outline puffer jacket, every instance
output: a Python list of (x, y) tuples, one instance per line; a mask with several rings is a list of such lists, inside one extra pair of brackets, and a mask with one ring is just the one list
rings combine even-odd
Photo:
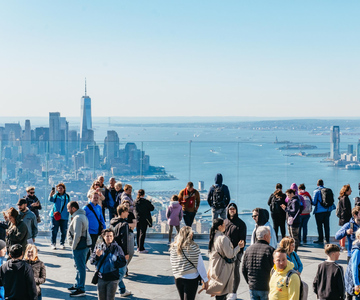
[(172, 201), (167, 209), (166, 214), (166, 216), (168, 220), (168, 224), (172, 226), (179, 226), (183, 215), (182, 207), (179, 202), (175, 201)]
[(26, 261), (32, 268), (34, 275), (35, 282), (38, 295), (41, 295), (41, 290), (40, 285), (46, 282), (46, 270), (45, 266), (43, 262), (37, 259), (38, 260), (33, 261), (27, 260)]

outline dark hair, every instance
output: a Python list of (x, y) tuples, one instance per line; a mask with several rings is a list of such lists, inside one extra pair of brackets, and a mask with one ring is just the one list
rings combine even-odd
[(77, 211), (79, 208), (79, 204), (75, 201), (71, 201), (70, 200), (69, 205), (71, 208), (75, 208)]
[(188, 182), (187, 185), (187, 187), (192, 188), (193, 186), (193, 182)]
[(280, 248), (275, 249), (273, 253), (273, 257), (275, 257), (275, 254), (278, 253), (282, 253), (287, 254), (287, 253), (286, 249), (280, 247)]
[(360, 206), (355, 206), (352, 210), (351, 212), (352, 216), (357, 215), (360, 211)]
[(145, 193), (144, 189), (140, 189), (138, 190), (137, 199), (139, 199), (145, 195)]
[(219, 218), (217, 218), (213, 220), (213, 224), (210, 230), (209, 245), (209, 250), (210, 252), (212, 248), (214, 243), (215, 231), (219, 229), (217, 228), (222, 225), (224, 223), (223, 219)]
[(277, 183), (276, 185), (276, 189), (282, 189), (282, 184), (281, 183)]
[(289, 190), (286, 190), (286, 194), (295, 194), (295, 190), (291, 189), (287, 189)]
[(8, 215), (14, 218), (15, 220), (18, 216), (19, 215), (17, 210), (13, 207), (9, 208), (7, 211)]
[(23, 253), (23, 249), (22, 245), (18, 244), (14, 244), (16, 245), (11, 246), (9, 251), (10, 257), (14, 259), (19, 258), (21, 257)]
[(339, 246), (338, 246), (334, 244), (326, 244), (324, 250), (325, 248), (325, 253), (326, 255), (330, 255), (333, 252), (340, 252), (340, 250)]
[(104, 237), (107, 232), (109, 232), (113, 233), (113, 236), (115, 236), (114, 230), (110, 228), (107, 228), (103, 230), (101, 234), (102, 237)]
[(318, 187), (319, 186), (323, 186), (324, 184), (323, 180), (321, 179), (320, 178), (317, 182)]
[(171, 201), (179, 201), (178, 196), (177, 195), (173, 195), (171, 198)]
[(304, 183), (303, 183), (299, 185), (298, 189), (301, 190), (305, 190), (306, 188)]
[(277, 189), (273, 194), (276, 198), (281, 199), (283, 196), (284, 195), (281, 189)]
[(117, 213), (120, 218), (121, 213), (128, 211), (128, 207), (123, 204), (122, 204), (118, 206), (117, 209)]

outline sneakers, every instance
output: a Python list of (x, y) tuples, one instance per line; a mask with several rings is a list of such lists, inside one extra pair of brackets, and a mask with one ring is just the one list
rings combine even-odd
[(67, 289), (70, 291), (75, 291), (78, 289), (74, 286), (72, 286)]
[(55, 244), (51, 244), (51, 248), (52, 250), (56, 250), (56, 245)]
[(131, 291), (127, 290), (125, 290), (125, 292), (120, 294), (121, 297), (126, 297), (131, 295), (133, 293)]
[(60, 244), (60, 249), (65, 250), (65, 245), (63, 243), (61, 246)]
[(142, 253), (148, 253), (150, 251), (146, 250), (142, 250), (138, 252)]
[(79, 290), (81, 289), (77, 289), (72, 293), (71, 292), (70, 297), (77, 297), (86, 296), (86, 295), (85, 291)]
[(325, 242), (318, 240), (313, 241), (314, 244), (322, 244)]
[(235, 293), (229, 293), (227, 296), (226, 300), (236, 300), (237, 298), (237, 294)]

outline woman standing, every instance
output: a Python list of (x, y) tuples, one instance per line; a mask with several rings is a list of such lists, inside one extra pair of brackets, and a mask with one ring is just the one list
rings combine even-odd
[(88, 199), (89, 197), (89, 203), (90, 201), (91, 196), (93, 193), (97, 193), (99, 196), (99, 200), (98, 204), (102, 207), (102, 203), (105, 199), (105, 197), (102, 192), (100, 186), (100, 182), (96, 180), (97, 181), (94, 181), (92, 185), (87, 194)]
[(56, 248), (56, 239), (59, 228), (61, 232), (60, 245), (61, 249), (65, 249), (65, 240), (67, 232), (69, 214), (67, 210), (67, 205), (70, 201), (70, 198), (68, 194), (66, 194), (66, 188), (63, 183), (59, 183), (56, 187), (57, 190), (56, 194), (54, 187), (51, 192), (49, 201), (54, 203), (50, 213), (51, 220), (52, 224), (51, 229), (52, 234), (51, 237), (51, 247), (54, 251)]
[(206, 290), (208, 286), (208, 279), (199, 246), (194, 242), (192, 229), (188, 226), (183, 226), (170, 249), (170, 259), (177, 289), (181, 300), (191, 300), (195, 299), (200, 277), (203, 282), (203, 288)]
[(128, 200), (130, 204), (130, 211), (133, 212), (134, 206), (134, 202), (132, 198), (132, 186), (130, 184), (126, 184), (124, 188), (124, 190), (121, 194), (121, 203), (119, 204), (124, 204), (122, 203), (126, 200)]
[(273, 222), (273, 227), (275, 231), (277, 240), (278, 240), (278, 231), (280, 227), (281, 237), (284, 238), (286, 234), (285, 224), (286, 222), (286, 213), (281, 207), (282, 204), (286, 205), (285, 198), (286, 200), (286, 196), (282, 191), (282, 184), (277, 182), (276, 186), (276, 190), (270, 196), (268, 201), (268, 205), (270, 206), (271, 215)]
[(141, 188), (138, 192), (137, 198), (134, 203), (134, 213), (137, 220), (137, 226), (136, 224), (137, 234), (137, 247), (138, 247), (137, 251), (141, 253), (148, 253), (148, 250), (144, 249), (144, 244), (147, 227), (152, 227), (152, 221), (151, 212), (154, 208), (150, 201), (145, 198), (145, 191)]
[(10, 225), (6, 233), (6, 241), (7, 251), (9, 254), (9, 250), (12, 245), (18, 244), (22, 245), (23, 253), (26, 249), (27, 241), (28, 229), (26, 225), (22, 220), (18, 213), (18, 212), (15, 208), (11, 207), (7, 211), (6, 215), (10, 223)]
[(295, 251), (295, 241), (294, 239), (289, 237), (284, 237), (280, 242), (280, 248), (284, 248), (286, 250), (287, 254), (287, 260), (293, 263), (294, 264), (294, 268), (292, 268), (300, 274), (298, 275), (300, 275), (303, 269), (303, 265), (299, 257)]
[[(349, 222), (352, 216), (351, 211), (351, 202), (349, 198), (352, 192), (350, 185), (351, 184), (347, 184), (342, 187), (340, 191), (340, 194), (338, 198), (339, 199), (337, 211), (337, 215), (339, 218), (339, 226), (343, 226), (345, 223)], [(345, 247), (346, 237), (345, 237), (340, 240), (340, 249), (344, 251)]]
[[(98, 273), (98, 300), (114, 300), (117, 288), (119, 281), (119, 268), (126, 268), (126, 262), (124, 254), (121, 248), (114, 240), (114, 233), (112, 229), (105, 229), (102, 233), (103, 242), (97, 245), (96, 246), (90, 260), (91, 264), (96, 265), (96, 269)], [(121, 292), (121, 296), (128, 296), (132, 293), (124, 288)]]
[(38, 296), (38, 300), (41, 300), (42, 298), (40, 285), (46, 282), (46, 269), (44, 263), (38, 259), (38, 253), (37, 248), (34, 244), (29, 244), (26, 249), (24, 259), (26, 261), (29, 263), (33, 270), (37, 291)]
[(234, 259), (239, 251), (244, 247), (244, 241), (240, 241), (238, 245), (234, 248), (229, 238), (222, 233), (225, 231), (225, 226), (224, 221), (220, 218), (218, 218), (213, 220), (213, 225), (210, 231), (209, 252), (209, 267), (208, 272), (209, 284), (206, 293), (215, 296), (215, 300), (225, 300), (228, 293), (232, 293), (234, 278)]

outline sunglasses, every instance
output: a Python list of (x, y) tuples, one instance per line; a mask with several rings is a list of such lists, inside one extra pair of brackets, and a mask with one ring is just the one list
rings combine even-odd
[(30, 196), (31, 195), (35, 194), (35, 192), (29, 192)]
[(258, 217), (258, 215), (252, 215), (252, 218), (254, 218)]

